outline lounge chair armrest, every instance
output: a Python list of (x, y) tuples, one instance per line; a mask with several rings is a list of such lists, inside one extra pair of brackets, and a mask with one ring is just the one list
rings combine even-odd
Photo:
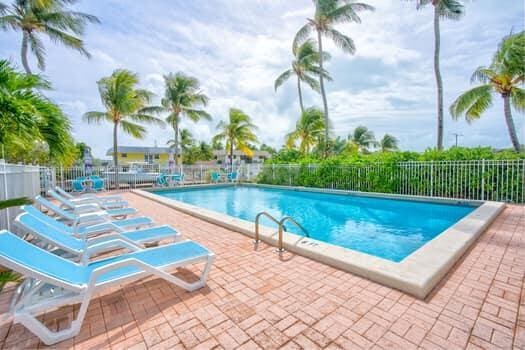
[(137, 244), (130, 240), (123, 237), (118, 233), (114, 233), (112, 234), (108, 234), (101, 236), (93, 238), (91, 238), (87, 241), (88, 245), (88, 249), (99, 244), (107, 242), (113, 240), (118, 240), (129, 243), (130, 244), (137, 248), (134, 250), (141, 249)]
[(100, 211), (101, 209), (100, 205), (99, 205), (95, 203), (90, 203), (88, 204), (81, 204), (76, 206), (74, 210), (75, 213), (77, 214), (88, 213), (96, 211)]
[(128, 249), (131, 251), (136, 251), (141, 248), (136, 245), (119, 238), (120, 237), (116, 237), (108, 241), (106, 236), (106, 241), (89, 245), (86, 249), (85, 254), (84, 252), (84, 257), (88, 258), (94, 254), (98, 252), (102, 252), (111, 249), (119, 248)]
[(123, 267), (135, 266), (139, 269), (144, 272), (149, 272), (157, 276), (163, 272), (150, 265), (143, 262), (135, 258), (130, 258), (122, 260), (102, 266), (93, 270), (89, 282), (89, 288), (95, 288), (98, 277), (113, 270), (116, 270)]

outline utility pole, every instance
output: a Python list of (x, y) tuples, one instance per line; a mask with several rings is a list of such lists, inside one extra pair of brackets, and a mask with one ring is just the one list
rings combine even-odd
[(464, 135), (460, 133), (453, 133), (453, 134), (455, 137), (455, 147), (458, 147), (458, 139), (459, 137), (463, 137)]

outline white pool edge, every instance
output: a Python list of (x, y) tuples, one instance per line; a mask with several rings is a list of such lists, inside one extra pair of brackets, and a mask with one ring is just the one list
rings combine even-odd
[[(475, 210), (398, 263), (356, 251), (286, 232), (283, 239), (285, 248), (290, 251), (397, 289), (422, 299), (426, 297), (472, 244), (494, 220), (505, 207), (505, 203), (486, 201), (487, 202), (454, 199), (345, 191), (269, 185), (256, 185), (254, 186), (316, 192), (396, 199), (413, 200), (439, 203), (462, 204), (477, 206)], [(157, 195), (163, 189), (154, 189), (150, 192), (142, 190), (132, 190), (133, 193), (214, 224), (254, 237), (255, 223)], [(272, 245), (277, 245), (277, 229), (260, 226), (260, 239)], [(219, 185), (201, 185), (183, 186), (187, 188), (223, 187), (224, 183)]]

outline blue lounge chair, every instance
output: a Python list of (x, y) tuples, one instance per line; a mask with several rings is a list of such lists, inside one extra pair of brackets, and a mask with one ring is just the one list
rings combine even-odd
[(60, 203), (60, 206), (66, 210), (75, 212), (76, 213), (87, 213), (91, 212), (104, 210), (108, 212), (112, 216), (124, 217), (128, 215), (134, 214), (138, 211), (132, 207), (127, 207), (128, 203), (124, 201), (118, 202), (102, 202), (94, 203), (78, 204), (63, 197), (53, 190), (49, 190), (48, 194)]
[[(184, 241), (148, 249), (144, 249), (82, 265), (66, 259), (38, 247), (3, 229), (0, 233), (0, 264), (23, 275), (25, 279), (16, 292), (12, 306), (13, 322), (20, 323), (36, 335), (46, 344), (50, 345), (73, 337), (79, 333), (91, 299), (103, 290), (149, 276), (156, 276), (191, 292), (204, 286), (214, 259), (214, 254), (202, 246), (192, 241)], [(56, 308), (80, 303), (80, 308), (69, 328), (58, 331), (49, 330), (36, 316)], [(206, 263), (198, 281), (191, 283), (168, 273), (176, 268), (201, 262)]]
[(49, 220), (43, 221), (27, 212), (18, 215), (14, 222), (46, 245), (51, 245), (52, 248), (57, 248), (66, 253), (74, 259), (78, 260), (85, 264), (89, 261), (90, 257), (94, 254), (113, 250), (117, 248), (126, 248), (128, 244), (140, 249), (142, 245), (168, 239), (177, 241), (181, 235), (174, 229), (168, 225), (119, 233), (119, 232), (88, 239), (86, 238), (79, 238), (66, 234), (62, 231), (57, 229), (53, 226), (47, 224)]
[(107, 217), (101, 216), (94, 218), (85, 225), (69, 226), (64, 223), (53, 218), (43, 213), (32, 205), (21, 206), (21, 210), (35, 217), (39, 220), (56, 229), (66, 234), (83, 238), (110, 232), (118, 232), (122, 233), (134, 229), (142, 228), (153, 225), (151, 218), (143, 216), (120, 220), (109, 220)]
[(84, 194), (78, 196), (74, 196), (69, 193), (62, 188), (58, 186), (55, 187), (56, 192), (60, 194), (61, 196), (70, 200), (79, 202), (79, 203), (84, 201), (88, 202), (94, 199), (99, 200), (103, 202), (108, 202), (123, 201), (122, 196), (118, 195), (110, 195), (98, 196), (92, 193)]
[(103, 210), (92, 212), (86, 212), (82, 213), (71, 211), (67, 211), (63, 209), (41, 196), (36, 196), (35, 201), (39, 206), (45, 208), (50, 211), (54, 214), (74, 227), (85, 225), (89, 225), (91, 223), (100, 223), (100, 217), (115, 218), (122, 217), (121, 209)]

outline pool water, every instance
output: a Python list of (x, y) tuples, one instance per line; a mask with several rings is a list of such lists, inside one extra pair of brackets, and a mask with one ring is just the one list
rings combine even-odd
[[(211, 188), (176, 189), (154, 193), (162, 196), (253, 222), (258, 212), (265, 211), (278, 219), (287, 215), (292, 217), (306, 228), (311, 238), (393, 261), (399, 262), (416, 250), (474, 210), (472, 206), (377, 198), (258, 187), (254, 186), (226, 186)], [(261, 224), (272, 227), (277, 225), (265, 218), (261, 218)], [(301, 231), (290, 224), (286, 230), (302, 235)]]

